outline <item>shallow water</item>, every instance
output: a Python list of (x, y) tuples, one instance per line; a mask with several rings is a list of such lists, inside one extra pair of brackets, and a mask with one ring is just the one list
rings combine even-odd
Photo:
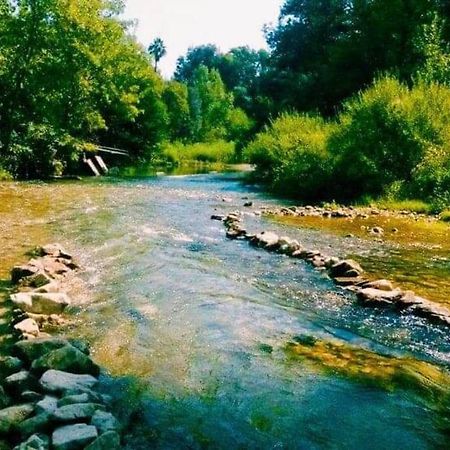
[[(66, 333), (90, 339), (95, 359), (109, 370), (113, 376), (104, 378), (104, 387), (120, 402), (119, 413), (130, 420), (130, 431), (125, 437), (126, 449), (274, 449), (390, 449), (403, 448), (426, 449), (447, 448), (449, 428), (447, 390), (441, 378), (430, 375), (429, 395), (400, 383), (388, 389), (350, 377), (345, 371), (321, 370), (316, 364), (290, 356), (286, 345), (300, 334), (358, 348), (357, 359), (365, 352), (430, 361), (446, 380), (446, 368), (450, 366), (450, 338), (447, 330), (423, 321), (357, 306), (354, 298), (302, 262), (249, 247), (247, 243), (226, 240), (223, 225), (210, 219), (211, 214), (241, 208), (247, 196), (258, 206), (279, 203), (243, 185), (238, 174), (207, 174), (179, 177), (146, 177), (46, 184), (9, 184), (1, 186), (3, 250), (0, 262), (1, 277), (6, 277), (8, 266), (21, 259), (28, 246), (58, 239), (76, 253), (86, 272), (82, 275), (87, 288), (74, 292), (84, 303), (72, 311), (78, 321)], [(299, 239), (307, 246), (330, 252), (349, 245), (343, 236), (320, 233), (313, 229), (292, 227), (249, 215), (245, 220), (252, 230), (270, 229)], [(370, 372), (363, 366), (362, 371), (370, 382)]]

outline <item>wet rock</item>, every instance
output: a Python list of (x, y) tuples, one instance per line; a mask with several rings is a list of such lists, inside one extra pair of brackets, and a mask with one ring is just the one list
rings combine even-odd
[(25, 333), (36, 336), (39, 334), (39, 327), (35, 320), (29, 318), (22, 321), (15, 325), (14, 324), (14, 329), (22, 333)]
[(108, 431), (100, 436), (93, 442), (84, 449), (87, 450), (113, 450), (120, 449), (120, 439), (119, 434), (113, 431)]
[(40, 435), (36, 434), (28, 438), (29, 439), (24, 442), (13, 448), (13, 450), (49, 450), (50, 444), (49, 438), (45, 435)]
[(24, 311), (39, 314), (60, 314), (67, 306), (71, 304), (71, 301), (67, 294), (61, 293), (40, 293), (33, 292), (29, 293), (19, 293), (11, 295), (11, 301), (17, 306)]
[(21, 400), (28, 403), (28, 402), (33, 403), (37, 402), (41, 400), (43, 396), (42, 394), (31, 390), (27, 390), (23, 392), (22, 392), (20, 396)]
[(40, 383), (43, 389), (48, 392), (65, 392), (70, 391), (79, 392), (88, 391), (96, 385), (98, 381), (97, 379), (90, 375), (85, 375), (73, 374), (62, 371), (54, 370), (49, 370), (43, 374), (40, 380)]
[(57, 428), (52, 435), (52, 445), (55, 450), (77, 450), (85, 447), (95, 440), (98, 436), (98, 432), (94, 426), (83, 424), (76, 424), (74, 425), (68, 425)]
[(22, 422), (34, 413), (34, 408), (32, 404), (25, 404), (21, 405), (13, 406), (0, 410), (0, 435), (7, 435)]
[(36, 413), (38, 414), (43, 413), (52, 414), (57, 409), (58, 405), (58, 399), (55, 397), (46, 395), (43, 399), (36, 403)]
[(100, 434), (110, 431), (117, 431), (119, 428), (119, 423), (115, 417), (111, 413), (99, 410), (95, 412), (92, 418), (91, 423), (93, 425), (97, 428)]
[(381, 227), (374, 227), (370, 229), (370, 233), (372, 234), (383, 235), (384, 233), (384, 229)]
[(38, 293), (56, 293), (60, 292), (61, 288), (60, 284), (58, 281), (54, 280), (52, 282), (40, 287), (34, 289), (33, 292)]
[(39, 433), (46, 433), (52, 430), (53, 420), (51, 415), (47, 413), (41, 413), (25, 420), (20, 423), (16, 428), (16, 430), (20, 435), (22, 439), (25, 439), (32, 435)]
[(42, 287), (46, 285), (51, 283), (53, 281), (51, 277), (50, 277), (46, 274), (43, 272), (39, 271), (34, 274), (21, 279), (19, 284), (23, 287), (41, 288)]
[(279, 236), (276, 234), (272, 232), (262, 232), (258, 234), (257, 234), (255, 239), (257, 245), (264, 248), (269, 250), (276, 249), (278, 246)]
[(251, 201), (244, 203), (244, 207), (251, 207), (253, 206), (253, 202)]
[(360, 290), (357, 294), (358, 299), (365, 305), (377, 306), (382, 307), (389, 307), (394, 305), (402, 296), (403, 292), (399, 290), (387, 291), (377, 289), (373, 288), (366, 288)]
[(304, 250), (299, 250), (294, 252), (292, 255), (294, 258), (305, 259), (312, 259), (317, 256), (320, 256), (320, 251), (316, 250), (308, 250), (302, 249)]
[(51, 351), (47, 353), (33, 362), (31, 367), (34, 372), (42, 373), (50, 369), (53, 369), (78, 374), (90, 374), (96, 376), (99, 374), (100, 370), (98, 366), (89, 357), (79, 350), (71, 345), (69, 344)]
[(330, 270), (330, 274), (333, 278), (340, 277), (349, 277), (356, 276), (352, 274), (350, 276), (349, 272), (352, 271), (358, 276), (364, 272), (361, 266), (354, 260), (349, 259), (340, 261), (332, 266), (331, 266)]
[(70, 259), (72, 259), (72, 255), (67, 252), (63, 247), (61, 244), (56, 243), (52, 243), (43, 246), (37, 249), (38, 254), (41, 256), (51, 256), (56, 258), (60, 257)]
[(225, 216), (221, 215), (218, 215), (214, 214), (211, 216), (211, 220), (222, 221), (225, 219)]
[(358, 277), (338, 277), (334, 279), (334, 281), (337, 285), (345, 287), (352, 286), (354, 286), (364, 281), (365, 280), (361, 277), (356, 276)]
[(19, 358), (8, 356), (3, 356), (5, 357), (0, 357), (0, 379), (6, 378), (8, 376), (19, 371), (23, 368), (23, 363)]
[(14, 350), (19, 356), (23, 358), (30, 363), (35, 360), (52, 351), (67, 345), (68, 341), (64, 339), (60, 338), (39, 338), (32, 341), (25, 341), (17, 342), (14, 346)]
[(97, 405), (93, 403), (79, 403), (77, 404), (71, 404), (60, 407), (54, 411), (53, 416), (56, 421), (61, 422), (80, 422), (90, 420), (94, 414), (97, 408)]
[(372, 288), (384, 291), (391, 291), (395, 290), (391, 282), (387, 280), (383, 279), (382, 280), (378, 280), (365, 282), (362, 286), (364, 288)]
[(23, 392), (29, 390), (33, 390), (38, 388), (38, 382), (36, 378), (29, 372), (25, 370), (19, 372), (11, 375), (4, 380), (4, 385), (7, 390), (15, 395), (19, 395)]

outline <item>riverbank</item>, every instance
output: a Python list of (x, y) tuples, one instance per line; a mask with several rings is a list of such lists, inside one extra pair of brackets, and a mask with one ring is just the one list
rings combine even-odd
[(96, 390), (101, 369), (91, 358), (88, 344), (80, 340), (52, 337), (51, 333), (68, 324), (70, 320), (64, 312), (73, 302), (66, 292), (65, 286), (79, 268), (73, 257), (58, 244), (51, 244), (34, 249), (32, 258), (26, 264), (15, 266), (11, 271), (11, 282), (14, 287), (9, 297), (12, 309), (10, 324), (11, 339), (8, 346), (2, 348), (3, 354), (0, 358), (0, 448), (19, 450), (36, 449), (73, 450), (77, 449), (98, 450), (106, 448), (113, 450), (120, 448), (119, 421), (108, 411), (110, 399)]

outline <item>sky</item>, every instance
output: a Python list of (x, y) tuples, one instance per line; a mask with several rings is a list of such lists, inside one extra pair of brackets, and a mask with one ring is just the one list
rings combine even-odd
[(137, 38), (146, 48), (155, 37), (161, 37), (165, 43), (167, 50), (167, 54), (160, 63), (160, 69), (164, 77), (168, 78), (173, 74), (178, 57), (185, 54), (189, 47), (210, 43), (216, 44), (224, 52), (234, 47), (245, 45), (258, 49), (266, 47), (262, 29), (265, 24), (276, 23), (281, 6), (285, 0), (126, 0), (125, 18), (130, 19), (137, 19), (138, 23), (135, 32)]

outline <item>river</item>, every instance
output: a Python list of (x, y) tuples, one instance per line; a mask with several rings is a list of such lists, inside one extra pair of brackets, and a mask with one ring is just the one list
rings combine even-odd
[[(27, 258), (22, 254), (32, 246), (58, 240), (75, 253), (83, 268), (83, 283), (72, 288), (81, 304), (71, 310), (76, 322), (64, 332), (90, 340), (95, 359), (111, 373), (103, 378), (103, 388), (114, 397), (119, 415), (129, 422), (124, 449), (433, 449), (448, 448), (450, 432), (450, 397), (438, 395), (423, 396), (409, 386), (386, 387), (346, 376), (338, 370), (323, 370), (301, 358), (293, 358), (285, 347), (298, 336), (308, 336), (363, 352), (428, 361), (445, 373), (450, 365), (450, 337), (448, 330), (419, 319), (358, 307), (353, 298), (305, 263), (250, 247), (246, 242), (227, 241), (222, 223), (210, 220), (211, 214), (240, 209), (248, 196), (257, 206), (283, 203), (243, 184), (241, 175), (233, 173), (178, 176), (137, 177), (53, 183), (14, 183), (0, 186), (2, 220), (0, 274), (5, 279), (11, 264)], [(348, 252), (348, 239), (307, 228), (296, 228), (248, 214), (246, 221), (255, 230), (268, 229), (297, 238), (309, 248), (327, 249), (338, 256)], [(370, 382), (370, 367), (363, 367)]]

